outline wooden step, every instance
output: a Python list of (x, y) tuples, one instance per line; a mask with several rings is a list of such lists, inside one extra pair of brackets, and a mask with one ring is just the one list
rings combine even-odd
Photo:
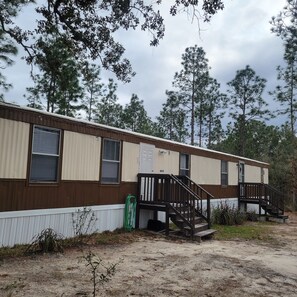
[(194, 233), (195, 238), (196, 237), (200, 237), (200, 238), (213, 235), (213, 234), (218, 231), (214, 229), (206, 229), (208, 230), (204, 230), (199, 232)]
[(203, 223), (205, 221), (204, 218), (196, 216), (194, 220), (194, 223), (197, 224)]
[[(194, 230), (195, 230), (194, 232), (204, 231), (204, 230), (208, 229), (208, 223), (201, 223), (199, 224), (195, 224)], [(185, 227), (184, 228), (184, 229), (189, 230), (190, 230), (192, 229), (188, 226), (187, 226)]]

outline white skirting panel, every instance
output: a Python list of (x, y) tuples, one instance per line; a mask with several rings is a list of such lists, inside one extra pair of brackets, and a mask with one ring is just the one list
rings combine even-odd
[[(238, 208), (238, 198), (223, 198), (221, 199), (211, 199), (211, 208), (216, 208), (214, 207), (220, 206), (221, 203), (226, 204), (230, 207)], [(207, 204), (206, 200), (203, 200), (203, 209), (205, 209), (207, 208)]]
[[(65, 237), (72, 237), (74, 234), (74, 230), (72, 222), (72, 214), (76, 212), (78, 209), (83, 210), (83, 208), (64, 208), (62, 209), (47, 209), (23, 211), (5, 212), (0, 212), (0, 246), (13, 246), (16, 244), (23, 244), (30, 243), (33, 237), (35, 236), (43, 230), (47, 228), (51, 228)], [(87, 207), (92, 209), (97, 219), (95, 224), (89, 233), (96, 231), (99, 232), (110, 230), (111, 231), (123, 227), (125, 205), (120, 204), (118, 205), (113, 205), (95, 206)]]
[[(221, 199), (211, 199), (210, 204), (211, 209), (216, 207), (220, 205), (221, 203), (226, 204), (230, 207), (238, 208), (238, 198), (223, 198)], [(158, 212), (158, 220), (165, 222), (166, 218), (166, 216), (165, 212), (159, 211)], [(148, 217), (146, 222), (143, 221), (141, 226), (141, 224), (140, 223), (140, 227), (146, 228), (148, 219), (152, 219), (153, 217), (153, 211), (148, 211), (146, 212), (151, 212), (151, 215)], [(203, 210), (206, 210), (207, 208), (207, 201), (205, 200), (202, 201), (202, 206)]]

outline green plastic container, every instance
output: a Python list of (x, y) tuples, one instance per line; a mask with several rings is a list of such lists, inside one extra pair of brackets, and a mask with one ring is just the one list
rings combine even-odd
[(133, 195), (129, 194), (126, 199), (125, 205), (125, 209), (124, 226), (125, 230), (130, 231), (135, 228), (136, 210), (136, 197)]

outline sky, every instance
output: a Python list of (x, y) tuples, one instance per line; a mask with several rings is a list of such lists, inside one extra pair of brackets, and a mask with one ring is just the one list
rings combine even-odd
[[(272, 111), (278, 108), (267, 92), (273, 90), (277, 84), (276, 75), (276, 67), (282, 64), (283, 50), (282, 42), (280, 38), (271, 33), (271, 26), (268, 22), (281, 11), (286, 4), (286, 0), (224, 0), (225, 7), (223, 11), (219, 11), (212, 19), (210, 23), (200, 22), (200, 32), (197, 22), (192, 20), (187, 14), (183, 13), (173, 17), (169, 15), (169, 5), (171, 1), (164, 0), (165, 4), (160, 7), (161, 13), (165, 20), (166, 32), (158, 47), (149, 46), (150, 37), (149, 33), (138, 30), (131, 30), (122, 32), (115, 37), (126, 47), (125, 56), (129, 59), (136, 74), (131, 83), (123, 83), (117, 80), (119, 103), (124, 105), (128, 103), (133, 93), (137, 94), (140, 99), (144, 101), (144, 105), (149, 115), (154, 119), (159, 113), (166, 100), (165, 90), (172, 90), (172, 82), (175, 73), (181, 70), (181, 57), (187, 47), (197, 45), (203, 48), (211, 68), (210, 75), (221, 84), (222, 91), (226, 91), (226, 84), (234, 78), (237, 70), (244, 69), (246, 65), (250, 65), (259, 76), (267, 80), (266, 92), (263, 97), (270, 105)], [(2, 71), (8, 82), (13, 84), (13, 88), (5, 96), (5, 100), (26, 106), (27, 102), (23, 95), (27, 92), (25, 88), (33, 85), (29, 75), (30, 67), (21, 58), (22, 54), (21, 50), (13, 66)], [(30, 20), (34, 20), (34, 12), (30, 6), (20, 15), (19, 24), (30, 28)], [(111, 72), (102, 71), (103, 79), (107, 81), (109, 77), (115, 78)]]

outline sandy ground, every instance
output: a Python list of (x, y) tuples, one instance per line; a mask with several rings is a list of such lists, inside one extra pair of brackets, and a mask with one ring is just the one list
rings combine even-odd
[[(101, 257), (105, 263), (114, 263), (121, 260), (111, 281), (100, 287), (96, 296), (237, 296), (243, 297), (248, 296), (297, 296), (297, 215), (291, 215), (289, 224), (278, 224), (271, 226), (271, 232), (275, 240), (272, 244), (260, 242), (249, 242), (240, 240), (228, 241), (209, 240), (198, 243), (180, 240), (168, 240), (160, 236), (140, 236), (137, 241), (129, 244), (108, 245), (91, 247), (92, 252)], [(62, 296), (92, 296), (92, 287), (90, 271), (82, 257), (82, 252), (78, 250), (69, 250), (62, 254), (56, 254), (5, 260), (0, 265), (0, 296), (29, 296), (33, 297)]]

